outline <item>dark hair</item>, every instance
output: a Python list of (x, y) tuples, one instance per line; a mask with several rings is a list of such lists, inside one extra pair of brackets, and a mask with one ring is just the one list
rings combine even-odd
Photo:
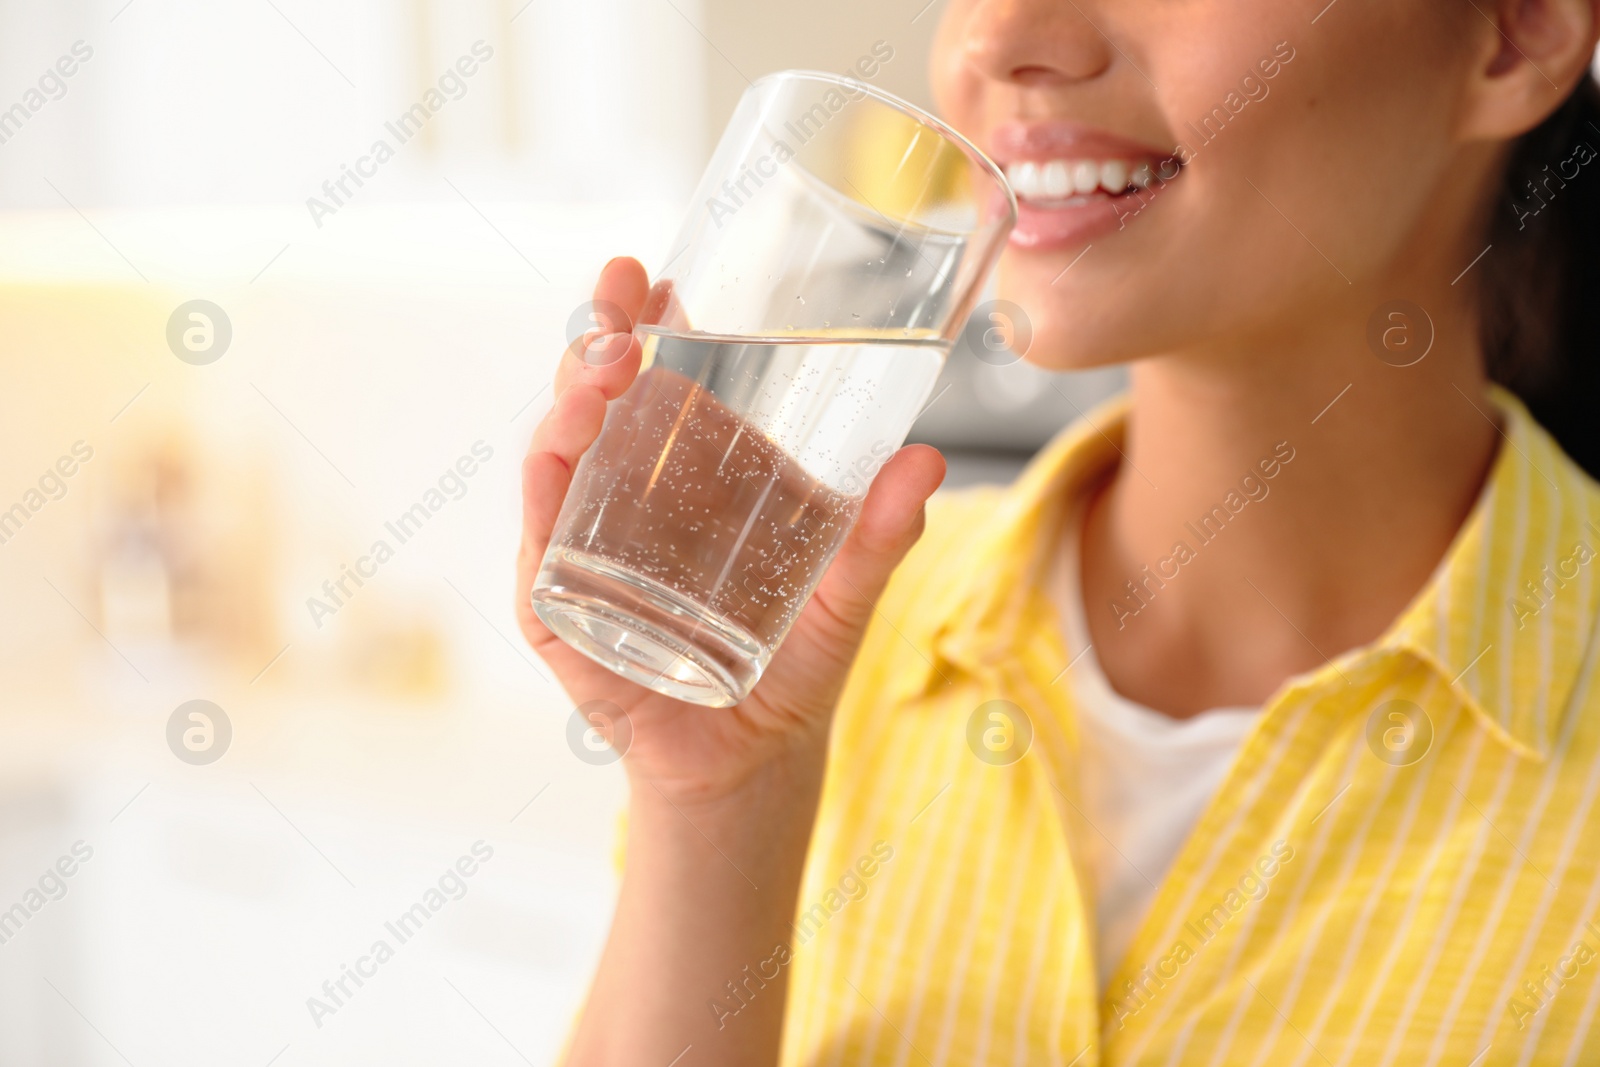
[(1480, 265), (1479, 290), (1483, 299), (1481, 332), (1489, 376), (1518, 395), (1568, 454), (1592, 476), (1600, 477), (1600, 188), (1592, 172), (1600, 169), (1600, 85), (1588, 73), (1567, 100), (1540, 125), (1522, 136), (1513, 147), (1486, 237), (1491, 249)]

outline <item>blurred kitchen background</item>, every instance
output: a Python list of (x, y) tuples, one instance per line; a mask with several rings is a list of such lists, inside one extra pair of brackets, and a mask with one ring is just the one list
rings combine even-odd
[[(572, 706), (520, 640), (511, 611), (519, 457), (547, 403), (550, 373), (600, 264), (620, 253), (659, 266), (711, 144), (749, 78), (788, 66), (844, 71), (885, 41), (894, 51), (873, 81), (927, 106), (926, 53), (942, 3), (919, 0), (338, 0), (0, 0), (0, 981), (0, 1065), (549, 1064), (599, 952), (614, 894), (613, 831), (625, 796), (620, 768), (582, 761), (567, 742)], [(952, 484), (1008, 480), (1040, 443), (1119, 384), (1114, 374), (1054, 375), (960, 345), (913, 437), (948, 449)], [(493, 851), (416, 936), (337, 1002), (325, 990), (479, 842)], [(445, 481), (446, 506), (335, 602), (326, 590), (477, 445), (475, 474)], [(431, 91), (444, 101), (381, 162), (371, 146)], [(175, 712), (197, 699), (221, 709), (198, 720)]]

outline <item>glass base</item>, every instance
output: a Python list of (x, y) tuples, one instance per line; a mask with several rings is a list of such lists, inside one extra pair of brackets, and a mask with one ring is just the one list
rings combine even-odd
[(532, 591), (532, 606), (543, 623), (567, 644), (608, 669), (644, 687), (672, 698), (710, 707), (729, 707), (747, 697), (769, 659), (757, 640), (700, 605), (654, 581), (587, 553), (553, 546), (546, 555)]

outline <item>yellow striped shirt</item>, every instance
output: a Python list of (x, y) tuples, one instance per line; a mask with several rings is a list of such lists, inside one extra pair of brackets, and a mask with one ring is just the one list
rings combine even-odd
[(1600, 1063), (1600, 817), (1600, 692), (1595, 685), (1600, 491), (1507, 392), (1495, 392), (1505, 440), (1479, 502), (1424, 591), (1380, 639), (1288, 682), (1268, 700), (1224, 782), (1179, 854), (1104, 996), (1096, 988), (1092, 901), (1078, 843), (1095, 830), (1083, 823), (1073, 785), (1074, 709), (1062, 677), (1072, 659), (1041, 581), (1064, 506), (1116, 460), (1123, 412), (1115, 406), (1064, 431), (1011, 487), (941, 493), (930, 506), (927, 533), (893, 579), (861, 652), (834, 725), (829, 770), (796, 920), (782, 1062), (788, 1065), (1103, 1064), (1385, 1065)]

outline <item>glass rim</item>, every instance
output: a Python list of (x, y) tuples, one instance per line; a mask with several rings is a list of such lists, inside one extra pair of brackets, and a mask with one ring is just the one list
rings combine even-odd
[(860, 80), (831, 72), (806, 69), (787, 69), (762, 75), (749, 83), (748, 89), (754, 89), (764, 83), (785, 80), (807, 80), (845, 87), (859, 91), (896, 110), (917, 122), (930, 128), (951, 142), (990, 176), (1006, 198), (1011, 224), (1015, 225), (1018, 214), (1017, 198), (999, 165), (969, 139), (944, 121), (926, 110), (887, 91)]

